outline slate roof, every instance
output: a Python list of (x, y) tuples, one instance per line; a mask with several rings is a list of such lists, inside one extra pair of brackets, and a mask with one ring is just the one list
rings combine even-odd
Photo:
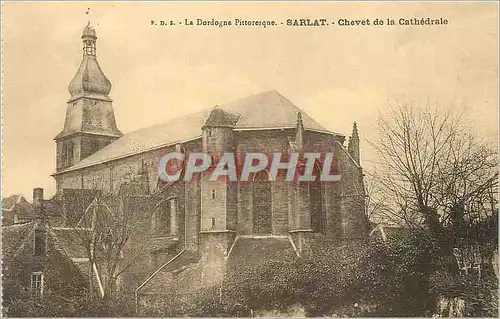
[[(207, 109), (196, 113), (173, 119), (165, 123), (137, 130), (124, 135), (104, 148), (72, 166), (54, 174), (70, 171), (103, 163), (158, 148), (199, 138), (202, 134), (201, 128), (206, 124), (213, 109)], [(297, 112), (301, 111), (303, 124), (305, 129), (340, 135), (336, 133), (329, 131), (320, 125), (298, 107), (276, 91), (272, 90), (253, 95), (230, 103), (218, 106), (217, 109), (233, 115), (228, 117), (224, 116), (224, 122), (234, 122), (234, 116), (239, 116), (234, 125), (234, 130), (245, 129), (296, 128)]]
[[(50, 240), (54, 240), (55, 248), (57, 249), (70, 258), (85, 258), (87, 255), (81, 239), (85, 237), (80, 233), (84, 230), (68, 228), (50, 228), (49, 235)], [(2, 227), (2, 246), (3, 258), (7, 259), (15, 257), (18, 250), (29, 241), (33, 240), (30, 236), (34, 230), (35, 226), (35, 221), (25, 223)]]
[(5, 261), (14, 258), (17, 252), (26, 241), (29, 235), (33, 232), (34, 228), (34, 222), (28, 222), (28, 223), (6, 226), (2, 227), (2, 259)]

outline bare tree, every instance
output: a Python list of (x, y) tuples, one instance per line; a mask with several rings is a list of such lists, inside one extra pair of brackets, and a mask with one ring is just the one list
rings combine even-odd
[(132, 267), (136, 265), (143, 259), (151, 238), (150, 222), (150, 198), (146, 196), (139, 197), (135, 196), (129, 198), (115, 195), (98, 193), (92, 201), (85, 209), (74, 229), (73, 235), (77, 243), (84, 248), (91, 267), (91, 276), (97, 279), (104, 306), (108, 306), (117, 288), (117, 281), (119, 277)]
[[(452, 111), (444, 111), (429, 107), (419, 108), (409, 105), (402, 105), (390, 110), (388, 114), (379, 115), (377, 126), (380, 139), (372, 144), (380, 160), (377, 171), (370, 176), (381, 191), (378, 197), (378, 213), (393, 222), (402, 223), (411, 228), (428, 229), (438, 232), (457, 214), (457, 210), (473, 202), (481, 202), (481, 214), (493, 214), (498, 201), (497, 195), (498, 180), (497, 153), (493, 150), (464, 124), (460, 116), (456, 116)], [(469, 211), (465, 213), (471, 217), (480, 211)]]

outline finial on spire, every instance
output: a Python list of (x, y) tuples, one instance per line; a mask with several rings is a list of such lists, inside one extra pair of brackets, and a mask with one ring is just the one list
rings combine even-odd
[(301, 151), (303, 147), (304, 139), (303, 133), (304, 129), (301, 111), (297, 112), (297, 118), (296, 133), (295, 142), (298, 149), (299, 150)]
[(95, 29), (91, 26), (90, 21), (89, 19), (88, 22), (84, 29), (82, 33), (83, 45), (83, 56), (96, 56), (96, 38), (97, 40)]
[(351, 156), (356, 162), (359, 166), (360, 160), (360, 145), (359, 136), (357, 126), (357, 124), (354, 120), (353, 125), (353, 127), (351, 136), (349, 138), (348, 147), (348, 151)]
[(353, 123), (353, 130), (352, 135), (358, 137), (358, 133), (357, 124), (355, 120)]
[(88, 37), (96, 39), (96, 34), (95, 30), (91, 25), (91, 23), (89, 19), (87, 23), (87, 24), (84, 29), (82, 33), (82, 38), (84, 38)]

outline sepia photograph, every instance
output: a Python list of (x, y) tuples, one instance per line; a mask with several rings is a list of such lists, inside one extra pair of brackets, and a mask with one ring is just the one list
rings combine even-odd
[(1, 151), (1, 317), (498, 317), (499, 313), (498, 215), (499, 201), (498, 1), (481, 2), (229, 1), (2, 1), (1, 39)]

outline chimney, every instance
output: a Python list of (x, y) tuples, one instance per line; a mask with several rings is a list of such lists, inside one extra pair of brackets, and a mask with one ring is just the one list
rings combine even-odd
[(37, 208), (41, 207), (41, 206), (43, 199), (43, 188), (34, 188), (33, 191), (33, 205)]

